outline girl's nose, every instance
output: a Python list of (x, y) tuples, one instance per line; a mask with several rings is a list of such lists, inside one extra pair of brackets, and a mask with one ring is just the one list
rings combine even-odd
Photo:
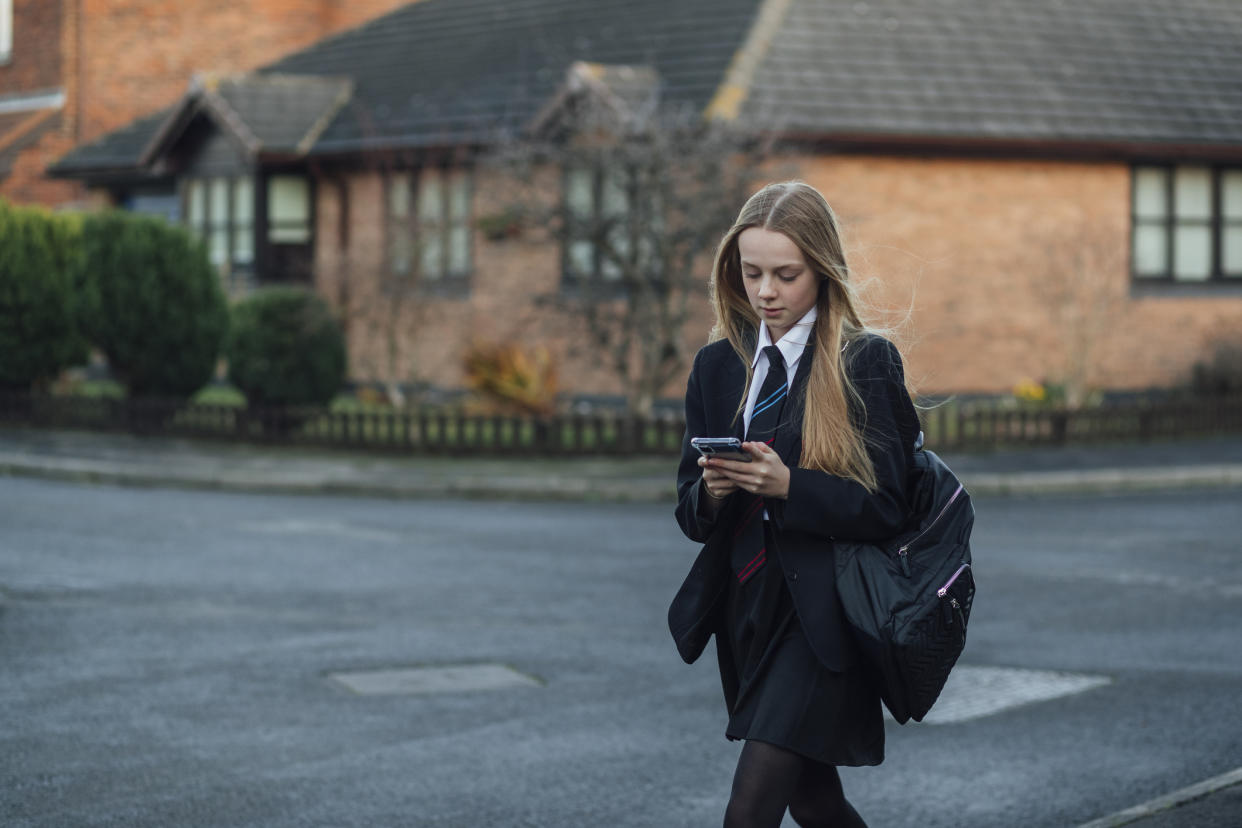
[(761, 278), (758, 296), (762, 298), (774, 298), (776, 294), (774, 280), (768, 276)]

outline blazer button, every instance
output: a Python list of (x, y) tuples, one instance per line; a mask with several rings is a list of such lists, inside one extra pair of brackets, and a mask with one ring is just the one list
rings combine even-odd
[(799, 577), (797, 571), (791, 571), (789, 574), (789, 581), (797, 581)]

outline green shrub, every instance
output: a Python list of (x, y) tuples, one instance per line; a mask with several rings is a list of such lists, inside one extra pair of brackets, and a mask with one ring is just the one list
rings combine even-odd
[(234, 306), (231, 330), (226, 349), (230, 380), (244, 393), (251, 404), (298, 405), (325, 405), (336, 395), (344, 380), (346, 356), (343, 334), (329, 307), (318, 295), (306, 290), (289, 287), (273, 287), (260, 290)]
[(45, 385), (63, 369), (84, 357), (85, 350), (77, 333), (71, 270), (78, 248), (74, 220), (39, 209), (15, 207), (0, 201), (0, 388), (25, 389), (35, 385)]
[(217, 271), (209, 261), (204, 248), (183, 229), (156, 218), (112, 211), (85, 217), (82, 228), (84, 275), (80, 283), (83, 322), (89, 340), (106, 355), (113, 373), (134, 396), (149, 395), (187, 397), (207, 383), (213, 375), (228, 324), (228, 309)]

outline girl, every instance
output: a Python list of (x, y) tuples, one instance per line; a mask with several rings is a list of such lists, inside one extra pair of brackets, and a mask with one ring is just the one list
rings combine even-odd
[[(893, 344), (866, 329), (858, 313), (835, 217), (823, 195), (803, 182), (768, 185), (750, 198), (718, 248), (710, 281), (716, 321), (712, 342), (697, 353), (686, 393), (687, 431), (679, 470), (677, 520), (687, 537), (705, 544), (669, 611), (669, 624), (683, 659), (693, 663), (713, 634), (729, 717), (726, 734), (730, 740), (744, 740), (725, 817), (725, 828), (779, 825), (787, 808), (800, 827), (866, 825), (844, 797), (836, 766), (876, 765), (884, 759), (884, 729), (879, 696), (866, 675), (837, 600), (832, 539), (882, 539), (895, 535), (908, 517), (906, 480), (920, 426), (905, 385), (901, 360)], [(690, 438), (741, 436), (748, 461), (699, 457)]]

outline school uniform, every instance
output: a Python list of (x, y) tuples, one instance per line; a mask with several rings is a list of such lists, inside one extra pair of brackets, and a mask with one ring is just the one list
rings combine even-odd
[[(884, 757), (884, 731), (880, 702), (849, 633), (835, 590), (834, 538), (881, 539), (896, 535), (908, 518), (906, 480), (919, 430), (918, 418), (905, 388), (901, 360), (891, 342), (869, 334), (847, 342), (842, 360), (862, 400), (855, 413), (880, 485), (873, 494), (854, 481), (798, 467), (806, 383), (814, 354), (811, 332), (816, 313), (814, 308), (771, 349), (765, 325), (755, 335), (754, 374), (743, 415), (736, 416), (746, 382), (746, 369), (727, 339), (711, 343), (697, 353), (686, 391), (686, 432), (678, 476), (677, 521), (689, 539), (705, 543), (669, 610), (670, 629), (685, 662), (695, 662), (713, 634), (729, 720), (725, 734), (731, 739), (753, 739), (774, 744), (826, 764), (878, 765)], [(772, 359), (783, 359), (789, 391), (773, 435), (766, 440), (791, 470), (788, 498), (759, 498), (735, 491), (714, 511), (703, 488), (692, 437), (746, 436), (754, 410), (763, 411), (764, 400), (758, 398)]]

